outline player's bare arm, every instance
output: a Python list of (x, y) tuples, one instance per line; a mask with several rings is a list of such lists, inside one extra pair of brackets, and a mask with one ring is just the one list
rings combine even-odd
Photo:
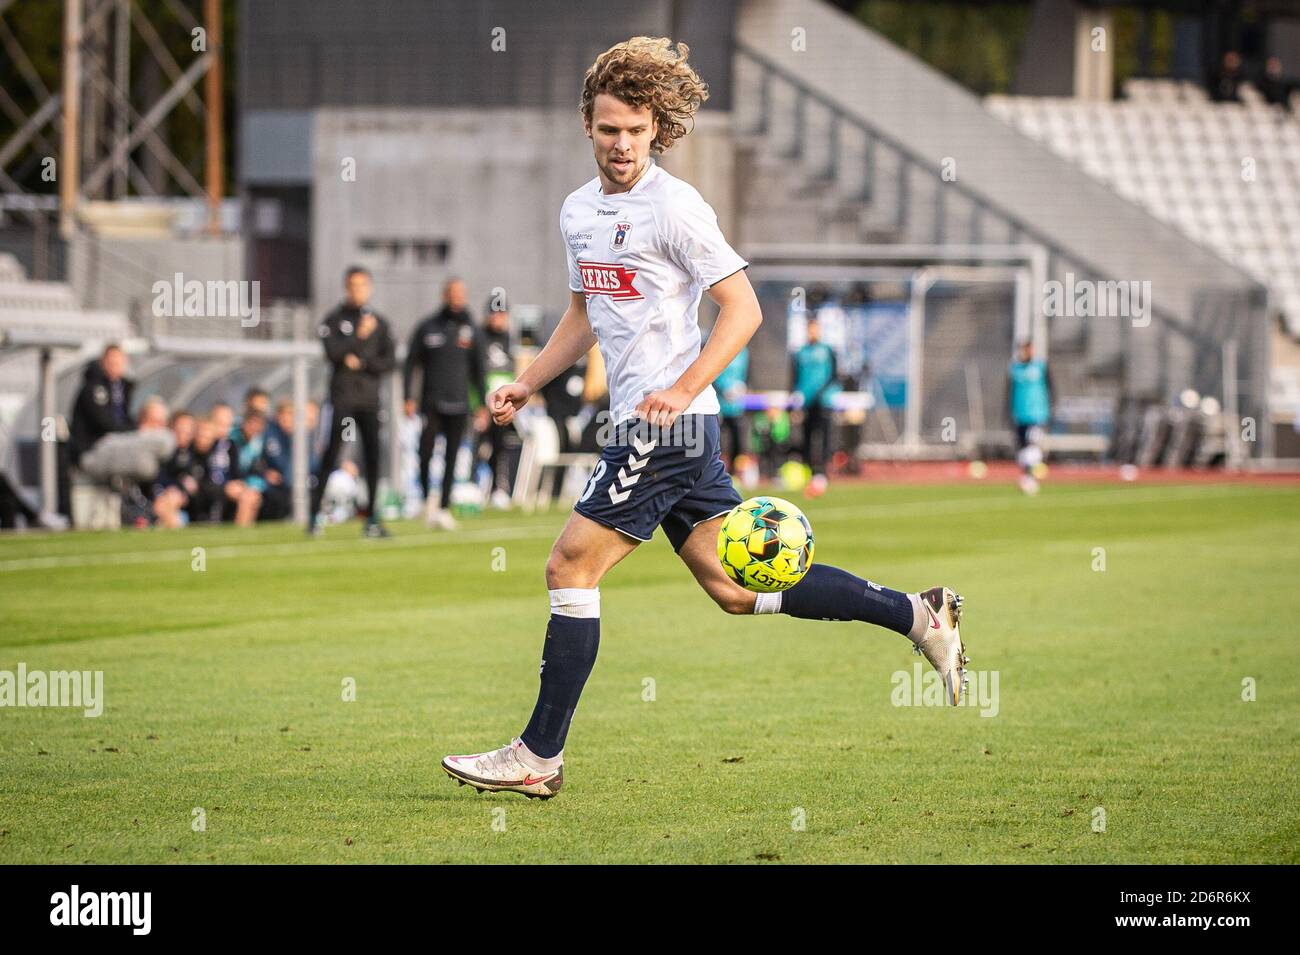
[(555, 331), (537, 357), (523, 372), (516, 381), (500, 387), (489, 395), (487, 405), (495, 423), (502, 426), (509, 424), (517, 410), (525, 405), (532, 395), (585, 355), (597, 341), (587, 317), (585, 294), (574, 291), (569, 305)]
[(708, 290), (709, 297), (721, 308), (713, 331), (698, 357), (671, 388), (649, 393), (638, 407), (636, 412), (653, 424), (670, 427), (676, 419), (705, 388), (714, 381), (750, 340), (762, 322), (761, 308), (745, 271), (739, 271), (717, 283)]

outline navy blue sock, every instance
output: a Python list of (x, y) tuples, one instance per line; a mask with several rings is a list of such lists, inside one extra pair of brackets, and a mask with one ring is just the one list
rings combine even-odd
[(572, 718), (586, 681), (592, 670), (598, 652), (600, 623), (599, 617), (575, 617), (552, 613), (548, 624), (541, 668), (541, 684), (537, 701), (531, 717), (520, 738), (532, 753), (541, 758), (553, 758), (562, 751)]
[(833, 566), (814, 564), (799, 583), (782, 593), (780, 612), (799, 618), (842, 621), (857, 620), (875, 624), (906, 635), (912, 630), (914, 615), (913, 606), (905, 593), (882, 587)]

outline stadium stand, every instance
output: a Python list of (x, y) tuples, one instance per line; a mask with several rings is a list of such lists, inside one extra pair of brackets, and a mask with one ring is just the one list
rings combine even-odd
[(129, 330), (125, 315), (115, 310), (88, 310), (81, 307), (71, 286), (65, 282), (29, 280), (17, 259), (11, 255), (0, 253), (0, 331), (6, 343), (22, 342), (36, 344), (40, 337), (56, 343), (106, 335), (124, 336)]
[[(1063, 98), (990, 96), (985, 101), (989, 111), (1199, 243), (1205, 245), (1268, 287), (1272, 304), (1282, 315), (1283, 327), (1272, 337), (1268, 409), (1285, 442), (1300, 416), (1300, 216), (1300, 123), (1291, 112), (1269, 103), (1248, 83), (1239, 87), (1240, 102), (1212, 102), (1201, 87), (1185, 81), (1134, 79), (1125, 84), (1125, 99), (1108, 103)], [(1290, 441), (1274, 452), (1292, 458), (1296, 449)]]
[[(736, 126), (750, 135), (746, 143), (749, 172), (761, 186), (747, 191), (739, 228), (744, 243), (926, 243), (939, 246), (1033, 244), (1046, 250), (1048, 280), (1145, 281), (1155, 290), (1152, 329), (1076, 315), (1054, 315), (1047, 324), (1046, 341), (1062, 396), (1107, 399), (1116, 408), (1127, 400), (1167, 403), (1188, 387), (1202, 394), (1221, 394), (1227, 377), (1238, 378), (1241, 413), (1263, 417), (1268, 399), (1269, 342), (1265, 289), (1249, 272), (988, 111), (981, 99), (843, 13), (815, 0), (756, 0), (740, 5), (737, 17)], [(927, 398), (962, 373), (966, 362), (1005, 363), (1011, 335), (964, 334), (959, 319), (925, 328)], [(922, 435), (933, 441), (941, 400), (928, 400)], [(985, 417), (992, 421), (1005, 397), (991, 384), (984, 395)], [(816, 56), (805, 55), (789, 31), (793, 22), (818, 46)], [(1226, 374), (1225, 341), (1238, 343), (1237, 375)]]
[(985, 100), (989, 110), (1117, 192), (1212, 249), (1261, 282), (1269, 286), (1292, 334), (1300, 337), (1300, 124), (1289, 112), (1269, 104), (1250, 86), (1241, 87), (1243, 102), (1210, 102), (1201, 88), (1182, 81), (1132, 80), (1125, 86), (1126, 100), (1103, 102), (1059, 98), (990, 96)]

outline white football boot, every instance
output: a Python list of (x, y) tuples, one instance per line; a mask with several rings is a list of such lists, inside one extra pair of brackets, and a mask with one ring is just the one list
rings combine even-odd
[(969, 662), (960, 636), (959, 627), (963, 598), (946, 587), (936, 587), (917, 594), (928, 619), (925, 634), (918, 640), (914, 640), (914, 652), (924, 655), (942, 677), (948, 702), (953, 705), (961, 705), (964, 701), (969, 680), (965, 665)]
[(552, 770), (536, 770), (523, 761), (530, 756), (521, 740), (516, 738), (509, 744), (497, 750), (469, 755), (448, 755), (441, 762), (443, 770), (460, 785), (470, 785), (479, 791), (502, 791), (519, 792), (530, 798), (548, 799), (557, 794), (563, 782), (562, 762), (557, 762)]

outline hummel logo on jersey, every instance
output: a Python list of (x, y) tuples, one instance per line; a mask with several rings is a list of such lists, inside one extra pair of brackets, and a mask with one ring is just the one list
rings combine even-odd
[(635, 453), (629, 453), (625, 467), (621, 467), (607, 490), (612, 503), (617, 504), (625, 502), (632, 492), (632, 488), (640, 479), (642, 475), (641, 471), (648, 461), (650, 452), (654, 449), (656, 443), (653, 439), (643, 443), (635, 436), (630, 436), (631, 443), (635, 449)]
[(632, 284), (638, 269), (613, 264), (592, 262), (579, 260), (577, 264), (580, 272), (584, 293), (588, 295), (604, 295), (619, 301), (634, 301), (643, 299), (641, 292)]

